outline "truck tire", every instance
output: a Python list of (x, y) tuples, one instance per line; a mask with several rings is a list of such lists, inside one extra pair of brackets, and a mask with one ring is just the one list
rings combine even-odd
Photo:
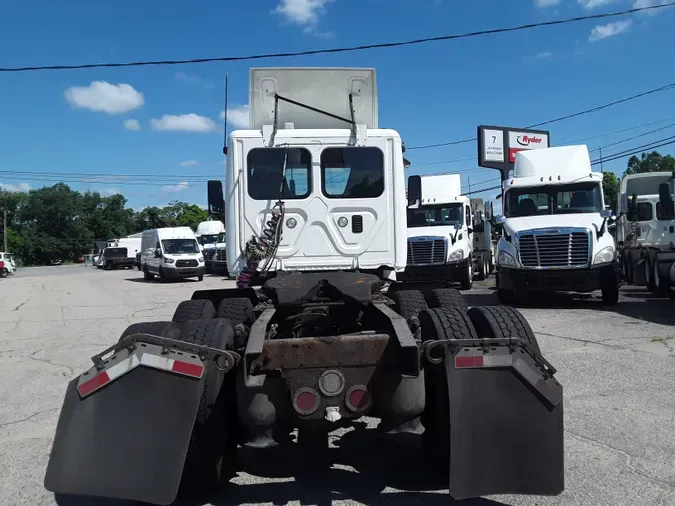
[(486, 279), (488, 275), (487, 272), (487, 262), (485, 254), (482, 252), (480, 252), (477, 261), (477, 267), (476, 280), (482, 281)]
[(506, 306), (491, 306), (487, 307), (473, 307), (468, 310), (468, 315), (472, 322), (480, 338), (506, 338), (510, 337), (521, 338), (528, 342), (536, 353), (541, 355), (541, 351), (537, 340), (530, 325), (521, 313), (516, 309)]
[(135, 323), (127, 327), (120, 337), (119, 341), (130, 335), (137, 334), (148, 334), (177, 339), (180, 335), (181, 329), (175, 322), (167, 321), (160, 321), (156, 322), (145, 322)]
[(217, 313), (211, 300), (207, 299), (194, 299), (183, 301), (177, 307), (172, 319), (173, 322), (183, 323), (188, 321), (197, 320), (213, 319)]
[(669, 294), (670, 288), (670, 284), (668, 276), (662, 276), (660, 272), (659, 267), (658, 257), (655, 257), (654, 266), (653, 268), (654, 292), (657, 296), (664, 296)]
[(605, 285), (601, 289), (601, 297), (603, 304), (614, 305), (618, 304), (619, 294), (619, 288), (618, 284), (614, 283), (606, 282)]
[(154, 279), (154, 275), (151, 274), (148, 270), (147, 266), (145, 266), (143, 270), (144, 280), (145, 281), (150, 281)]
[(399, 290), (391, 295), (391, 299), (395, 302), (395, 309), (397, 313), (407, 320), (408, 319), (414, 316), (416, 317), (422, 311), (429, 308), (422, 292), (418, 290)]
[(460, 285), (462, 290), (468, 290), (472, 289), (473, 283), (473, 274), (474, 276), (473, 267), (473, 263), (470, 258), (467, 263), (467, 267), (465, 272), (463, 273)]
[[(226, 483), (234, 474), (237, 444), (237, 416), (235, 382), (235, 368), (226, 375), (216, 367), (215, 361), (211, 361), (207, 366), (204, 382), (204, 388), (190, 442), (181, 481), (180, 494), (201, 493), (216, 490)], [(209, 320), (193, 320), (180, 325), (181, 329), (180, 340), (222, 350), (232, 349), (234, 340), (234, 331), (230, 320), (218, 318)]]
[(456, 308), (465, 311), (468, 309), (468, 305), (462, 293), (458, 290), (454, 288), (441, 288), (432, 290), (429, 302), (431, 307), (436, 308), (440, 307), (443, 308)]
[[(450, 438), (449, 429), (450, 425), (449, 396), (446, 367), (443, 362), (439, 364), (425, 364), (425, 410), (421, 416), (422, 423), (425, 428), (422, 438), (423, 446), (434, 464), (441, 472), (449, 466), (450, 444)], [(421, 311), (419, 315), (422, 337), (422, 341), (437, 340), (470, 339), (477, 339), (478, 335), (466, 311), (462, 311), (455, 308), (436, 308)]]
[(0, 277), (5, 278), (8, 276), (8, 269), (3, 267), (1, 272), (0, 273)]
[(251, 300), (245, 297), (224, 298), (219, 304), (216, 314), (216, 318), (226, 318), (231, 321), (232, 325), (251, 322), (254, 320), (253, 307)]

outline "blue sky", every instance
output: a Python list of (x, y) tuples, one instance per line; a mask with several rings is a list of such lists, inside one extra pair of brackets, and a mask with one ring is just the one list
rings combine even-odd
[[(512, 33), (389, 49), (249, 62), (15, 73), (0, 73), (0, 183), (9, 189), (34, 188), (64, 180), (74, 188), (124, 193), (133, 208), (165, 204), (173, 198), (204, 205), (207, 178), (224, 178), (222, 143), (223, 82), (225, 73), (230, 74), (230, 120), (234, 126), (247, 116), (242, 110), (248, 99), (248, 71), (250, 66), (373, 66), (378, 72), (380, 126), (399, 130), (408, 147), (474, 137), (477, 124), (524, 126), (589, 108), (675, 81), (673, 60), (675, 8)], [(551, 20), (654, 4), (662, 0), (392, 0), (279, 0), (187, 2), (174, 0), (159, 2), (24, 1), (3, 3), (0, 9), (0, 67), (193, 58), (304, 50), (418, 38)], [(550, 125), (553, 146), (654, 122), (652, 126), (587, 141), (591, 149), (675, 122), (675, 90), (660, 93), (589, 115)], [(476, 167), (476, 144), (407, 151), (413, 165), (409, 173), (458, 172), (474, 187), (499, 176), (496, 171)], [(604, 155), (673, 135), (674, 128), (606, 149)], [(605, 169), (623, 173), (626, 159), (607, 163)], [(659, 150), (672, 154), (672, 145)]]

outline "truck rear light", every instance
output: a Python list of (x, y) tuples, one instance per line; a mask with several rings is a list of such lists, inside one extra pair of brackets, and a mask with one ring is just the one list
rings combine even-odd
[(355, 385), (348, 390), (345, 401), (349, 409), (355, 412), (364, 411), (370, 406), (371, 400), (370, 394), (365, 386), (361, 385)]
[(319, 388), (323, 394), (329, 397), (339, 395), (343, 391), (345, 383), (344, 376), (338, 370), (328, 370), (323, 373), (319, 379)]
[(315, 412), (319, 406), (319, 395), (314, 389), (308, 388), (301, 388), (294, 393), (293, 400), (293, 408), (299, 413), (303, 415), (309, 415)]

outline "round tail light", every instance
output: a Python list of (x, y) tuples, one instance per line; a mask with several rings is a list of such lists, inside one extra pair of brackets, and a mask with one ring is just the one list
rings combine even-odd
[(362, 385), (355, 385), (348, 390), (346, 396), (346, 404), (349, 409), (355, 412), (363, 411), (369, 408), (371, 403), (371, 397), (366, 387)]
[(299, 413), (305, 415), (309, 415), (315, 412), (319, 406), (319, 397), (318, 392), (310, 388), (301, 388), (294, 393), (293, 400), (293, 408)]

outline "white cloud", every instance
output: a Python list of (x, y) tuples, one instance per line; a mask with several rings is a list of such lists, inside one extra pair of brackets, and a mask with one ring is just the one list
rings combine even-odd
[(120, 193), (120, 190), (117, 188), (108, 188), (103, 191), (109, 195), (114, 195)]
[(304, 33), (309, 33), (313, 31), (318, 23), (319, 17), (324, 14), (325, 6), (335, 0), (281, 0), (273, 12), (282, 15), (288, 21), (303, 27)]
[(175, 79), (191, 84), (200, 84), (206, 88), (212, 88), (213, 85), (209, 82), (205, 80), (198, 76), (185, 74), (184, 72), (178, 72), (174, 74)]
[(17, 185), (11, 184), (0, 183), (0, 189), (4, 190), (4, 191), (16, 193), (17, 192), (27, 192), (31, 190), (31, 186), (27, 183), (24, 182)]
[(179, 192), (185, 190), (189, 188), (189, 183), (184, 181), (179, 183), (175, 185), (167, 185), (162, 187), (162, 192), (171, 193)]
[(560, 0), (535, 0), (535, 3), (538, 8), (544, 8), (553, 6), (557, 5), (562, 1)]
[(159, 119), (152, 119), (151, 124), (153, 129), (159, 131), (172, 131), (195, 132), (206, 133), (214, 131), (216, 127), (215, 123), (210, 118), (192, 113), (187, 114), (175, 115), (164, 115)]
[[(634, 0), (633, 8), (642, 8), (654, 6), (659, 5), (663, 5), (669, 2), (669, 0)], [(646, 11), (645, 14), (652, 15), (656, 15), (662, 12), (665, 9), (651, 9), (653, 10)]]
[(540, 52), (534, 57), (538, 60), (551, 58), (552, 57), (552, 53), (550, 52)]
[(594, 42), (614, 36), (618, 35), (626, 31), (632, 25), (632, 20), (625, 20), (603, 25), (599, 25), (593, 28), (589, 37), (589, 42)]
[(168, 193), (174, 193), (183, 191), (188, 189), (190, 184), (186, 181), (184, 181), (174, 185), (166, 185), (162, 187), (162, 191)]
[[(243, 105), (233, 108), (229, 108), (227, 111), (227, 120), (229, 125), (236, 129), (247, 129), (249, 125), (249, 105)], [(221, 119), (224, 119), (225, 114), (223, 110), (220, 115)]]
[(66, 99), (72, 107), (87, 109), (98, 112), (104, 112), (110, 114), (119, 114), (140, 108), (144, 105), (144, 96), (130, 85), (124, 83), (116, 85), (103, 81), (94, 81), (89, 86), (73, 87), (67, 89), (64, 93)]
[(577, 3), (583, 7), (583, 8), (588, 10), (600, 7), (614, 3), (619, 0), (577, 0)]
[(198, 161), (194, 160), (188, 160), (186, 161), (181, 161), (179, 165), (181, 167), (191, 167), (200, 165), (200, 163)]
[(141, 127), (139, 121), (135, 119), (128, 119), (124, 121), (124, 128), (128, 130), (136, 131), (141, 130)]

